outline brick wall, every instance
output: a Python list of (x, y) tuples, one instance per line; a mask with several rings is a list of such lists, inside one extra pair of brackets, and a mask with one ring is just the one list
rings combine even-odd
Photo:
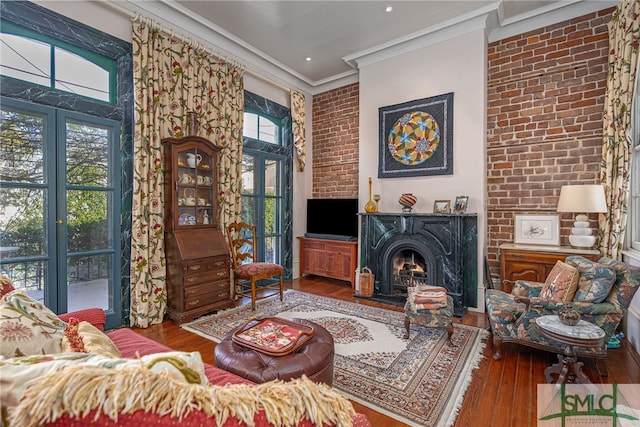
[[(499, 276), (499, 244), (513, 242), (514, 214), (554, 214), (561, 185), (570, 183), (589, 184), (599, 182), (599, 164), (601, 157), (602, 114), (606, 81), (608, 45), (607, 23), (614, 9), (607, 9), (490, 44), (488, 48), (487, 162), (488, 194), (487, 207), (489, 264), (494, 278)], [(573, 214), (561, 214), (561, 245), (567, 245)], [(597, 215), (590, 215), (591, 227), (597, 227)]]
[(355, 83), (339, 88), (314, 95), (312, 107), (313, 111), (312, 115), (313, 125), (312, 135), (313, 139), (313, 186), (312, 190), (314, 198), (358, 198), (358, 159), (359, 137), (359, 84)]

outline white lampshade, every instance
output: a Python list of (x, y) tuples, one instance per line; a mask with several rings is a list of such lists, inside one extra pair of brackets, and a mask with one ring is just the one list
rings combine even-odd
[(596, 242), (596, 236), (592, 235), (592, 231), (589, 227), (588, 217), (584, 213), (607, 213), (607, 208), (603, 185), (567, 185), (562, 187), (557, 208), (557, 212), (568, 212), (579, 213), (576, 217), (569, 239), (571, 246), (585, 248), (590, 248), (594, 246)]
[(568, 185), (562, 186), (558, 202), (557, 211), (560, 212), (587, 213), (607, 213), (607, 208), (603, 185)]

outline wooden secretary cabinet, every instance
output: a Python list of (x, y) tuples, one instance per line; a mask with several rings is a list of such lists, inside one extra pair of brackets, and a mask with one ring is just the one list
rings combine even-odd
[(231, 306), (233, 302), (231, 294), (229, 249), (218, 223), (218, 156), (220, 149), (208, 140), (197, 136), (189, 136), (182, 138), (168, 138), (163, 140), (165, 155), (165, 211), (165, 246), (167, 261), (167, 315), (177, 324), (190, 321), (205, 314)]
[(523, 246), (509, 243), (500, 245), (501, 274), (501, 289), (509, 294), (516, 280), (523, 280), (539, 282), (544, 282), (546, 278), (558, 260), (563, 261), (569, 256), (575, 255), (579, 255), (590, 260), (597, 261), (600, 256), (599, 250), (577, 249), (570, 247)]

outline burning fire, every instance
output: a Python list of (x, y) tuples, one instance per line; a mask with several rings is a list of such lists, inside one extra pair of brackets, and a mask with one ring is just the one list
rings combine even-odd
[(410, 260), (408, 257), (399, 256), (394, 259), (394, 269), (399, 273), (400, 271), (423, 272), (425, 271), (423, 267), (415, 262), (414, 254), (412, 251)]

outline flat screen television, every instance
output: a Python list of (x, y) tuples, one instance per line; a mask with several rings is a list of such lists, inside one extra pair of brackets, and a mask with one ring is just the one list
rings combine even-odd
[(307, 231), (304, 237), (342, 240), (357, 240), (358, 232), (358, 199), (338, 199), (315, 198), (307, 200)]

